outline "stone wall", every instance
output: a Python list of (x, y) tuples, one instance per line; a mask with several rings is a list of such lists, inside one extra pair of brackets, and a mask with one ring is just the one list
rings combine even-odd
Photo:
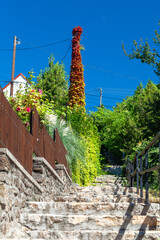
[(22, 213), (27, 201), (47, 201), (52, 200), (53, 196), (57, 194), (59, 195), (68, 190), (72, 182), (66, 170), (61, 168), (60, 172), (63, 178), (56, 172), (44, 158), (33, 158), (33, 172), (32, 176), (28, 173), (10, 152), (8, 149), (2, 148), (0, 150), (0, 239), (3, 239), (4, 236), (15, 237), (14, 229), (15, 225), (19, 227), (19, 231), (24, 233), (21, 234), (23, 238), (25, 235), (25, 229), (22, 230), (22, 226), (18, 223), (20, 214)]
[(18, 219), (22, 210), (25, 205), (26, 201), (31, 201), (37, 200), (37, 201), (41, 200), (42, 189), (40, 186), (28, 173), (7, 149), (0, 149), (0, 236), (7, 233), (9, 229), (18, 224)]
[(62, 164), (57, 164), (55, 167), (55, 169), (58, 174), (62, 180), (65, 184), (66, 187), (71, 185), (72, 181), (64, 165)]
[(44, 158), (40, 157), (34, 157), (33, 160), (33, 173), (32, 175), (35, 180), (40, 184), (43, 189), (43, 193), (42, 194), (43, 200), (48, 201), (52, 200), (54, 195), (60, 195), (65, 192), (67, 192), (72, 182), (72, 181), (65, 168), (64, 165), (62, 165), (63, 167), (61, 171), (59, 172), (56, 167), (56, 172), (51, 166)]

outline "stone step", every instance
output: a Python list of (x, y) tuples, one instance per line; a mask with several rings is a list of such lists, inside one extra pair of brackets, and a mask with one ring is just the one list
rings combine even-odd
[(122, 216), (114, 216), (108, 215), (100, 216), (88, 215), (90, 216), (82, 215), (70, 215), (66, 216), (62, 215), (46, 214), (22, 214), (20, 217), (20, 222), (24, 225), (31, 230), (42, 230), (40, 231), (48, 230), (50, 229), (55, 230), (72, 231), (81, 229), (82, 230), (105, 230), (103, 229), (110, 231), (129, 230), (140, 231), (153, 230), (158, 230), (160, 227), (160, 220), (158, 217), (154, 216), (149, 216), (135, 215), (120, 217)]
[[(108, 189), (102, 191), (101, 189), (95, 191), (94, 189), (93, 191), (89, 190), (84, 192), (71, 192), (65, 195), (72, 196), (70, 197), (75, 196), (93, 196), (100, 195), (107, 196), (114, 195), (114, 196), (118, 195), (133, 196), (137, 196), (136, 190), (135, 192), (127, 190), (126, 190), (115, 188), (114, 189), (112, 188)], [(55, 196), (57, 196), (56, 194)]]
[(85, 191), (71, 192), (70, 192), (66, 194), (60, 195), (56, 195), (53, 197), (64, 196), (64, 197), (68, 196), (72, 198), (73, 198), (80, 197), (78, 198), (85, 197), (93, 197), (100, 196), (98, 197), (107, 196), (113, 198), (114, 196), (114, 198), (120, 195), (130, 197), (138, 197), (137, 194), (134, 189), (129, 190), (128, 188), (105, 188), (107, 187), (103, 188), (89, 189)]
[(100, 176), (99, 176), (95, 178), (95, 182), (98, 181), (99, 183), (99, 181), (103, 182), (108, 181), (125, 181), (126, 179), (127, 178), (112, 175), (102, 175)]
[[(1, 240), (44, 240), (44, 238), (30, 238), (32, 237), (25, 238), (21, 238), (17, 237), (19, 238), (4, 238), (0, 239)], [(59, 238), (59, 240), (60, 240), (60, 239)]]
[(58, 202), (115, 202), (113, 203), (118, 202), (136, 202), (140, 203), (145, 201), (144, 200), (136, 195), (129, 194), (127, 195), (120, 195), (122, 194), (116, 195), (111, 194), (107, 195), (97, 195), (99, 194), (94, 195), (88, 194), (90, 195), (84, 195), (76, 194), (78, 195), (69, 196), (71, 195), (55, 196), (53, 197), (53, 201)]
[(110, 184), (109, 185), (101, 186), (89, 186), (84, 188), (80, 188), (76, 191), (75, 192), (75, 188), (74, 191), (70, 191), (70, 194), (75, 194), (76, 192), (81, 193), (90, 192), (99, 192), (97, 193), (101, 192), (104, 193), (110, 191), (115, 192), (115, 193), (119, 191), (119, 192), (124, 193), (135, 193), (137, 192), (137, 188), (133, 187), (132, 188), (130, 187), (124, 187), (120, 185)]
[(100, 179), (105, 179), (118, 180), (116, 179), (120, 180), (125, 179), (124, 177), (112, 175), (99, 175), (101, 176), (97, 176), (95, 179), (95, 180)]
[(104, 202), (100, 203), (94, 202), (45, 202), (27, 202), (27, 207), (23, 210), (27, 213), (46, 214), (46, 213), (51, 214), (57, 215), (58, 214), (68, 214), (66, 215), (72, 214), (70, 215), (76, 214), (83, 215), (81, 214), (92, 215), (101, 215), (101, 216), (107, 213), (108, 215), (117, 216), (123, 216), (127, 215), (128, 216), (132, 214), (133, 215), (145, 215), (160, 216), (160, 213), (159, 204), (153, 204), (155, 203), (150, 204), (138, 203), (140, 204), (128, 203), (122, 203)]
[(94, 179), (96, 180), (92, 183), (101, 183), (105, 184), (104, 183), (108, 184), (112, 183), (110, 184), (122, 184), (125, 182), (123, 180), (111, 179), (106, 178), (102, 179), (98, 178), (99, 179)]
[(101, 231), (87, 230), (67, 231), (61, 231), (49, 230), (47, 231), (32, 231), (28, 232), (31, 237), (32, 240), (36, 238), (40, 240), (41, 239), (52, 240), (56, 239), (57, 240), (122, 240), (120, 239), (127, 240), (142, 240), (140, 239), (147, 240), (159, 240), (160, 236), (160, 231), (132, 231), (128, 230), (124, 231), (107, 231), (103, 230)]

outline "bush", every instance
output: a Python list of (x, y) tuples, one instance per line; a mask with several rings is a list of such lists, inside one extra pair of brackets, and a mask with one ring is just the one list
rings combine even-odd
[(45, 123), (45, 115), (48, 114), (52, 113), (52, 111), (53, 105), (51, 101), (50, 104), (47, 100), (43, 100), (43, 93), (41, 89), (39, 91), (34, 89), (33, 85), (32, 88), (28, 88), (26, 87), (24, 91), (18, 90), (15, 97), (9, 97), (9, 102), (17, 114), (29, 130), (30, 126), (30, 113), (32, 109), (34, 109), (35, 106), (37, 110), (42, 122)]

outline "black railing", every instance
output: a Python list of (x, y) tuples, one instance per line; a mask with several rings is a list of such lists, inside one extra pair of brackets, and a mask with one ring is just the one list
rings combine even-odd
[[(131, 187), (135, 186), (134, 185), (135, 175), (136, 177), (136, 182), (137, 190), (137, 194), (139, 194), (139, 189), (140, 191), (140, 197), (143, 198), (143, 184), (145, 181), (145, 202), (148, 203), (149, 201), (149, 173), (150, 173), (156, 170), (159, 170), (160, 173), (160, 131), (150, 142), (141, 152), (137, 152), (134, 157), (132, 161), (128, 158), (125, 159), (126, 165), (126, 170), (128, 177), (129, 182)], [(159, 143), (159, 158), (158, 165), (153, 166), (149, 168), (148, 167), (148, 152), (151, 147), (157, 143), (158, 141)], [(144, 161), (143, 163), (143, 159), (144, 157)], [(144, 165), (144, 170), (143, 168)], [(145, 180), (144, 178), (145, 175)]]

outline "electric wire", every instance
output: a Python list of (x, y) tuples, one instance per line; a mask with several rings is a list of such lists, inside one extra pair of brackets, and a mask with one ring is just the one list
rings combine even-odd
[[(102, 96), (102, 98), (110, 99), (117, 100), (124, 100), (120, 98), (115, 98), (111, 97)], [(96, 95), (88, 94), (86, 93), (87, 96), (100, 97)]]
[[(36, 45), (23, 40), (19, 40), (21, 41), (28, 44), (29, 45), (34, 47), (40, 47), (38, 46)], [(48, 49), (42, 48), (41, 47), (39, 49), (42, 51), (49, 52), (47, 53), (51, 54), (51, 50), (46, 50)], [(59, 57), (63, 58), (63, 55), (57, 54), (55, 53), (53, 54)], [(69, 38), (68, 41), (70, 42)], [(67, 39), (66, 40), (67, 42)], [(65, 40), (64, 39), (64, 41), (65, 41)]]
[[(85, 66), (95, 69), (99, 70), (100, 71), (106, 72), (111, 74), (118, 75), (118, 76), (126, 78), (135, 80), (143, 82), (143, 80), (133, 77), (128, 76), (124, 74), (119, 73), (109, 70), (94, 66), (86, 64), (85, 65)], [(31, 50), (35, 49), (39, 49), (55, 45), (68, 41), (70, 41), (70, 39), (65, 39), (63, 40), (51, 43), (38, 46), (34, 45), (34, 47), (26, 48), (17, 48), (16, 51)], [(67, 50), (66, 54), (63, 56), (65, 57), (61, 56), (62, 57), (63, 57), (61, 61), (62, 64), (62, 62), (66, 57), (71, 47), (70, 46)], [(13, 47), (12, 49), (0, 49), (0, 51), (13, 51)], [(28, 43), (26, 41), (20, 39), (18, 40), (24, 42)], [(57, 55), (56, 53), (55, 55)]]
[(70, 45), (65, 54), (60, 63), (61, 65), (63, 61), (66, 57), (68, 53), (71, 48), (71, 45)]
[[(102, 88), (104, 94), (105, 92), (110, 93), (115, 93), (120, 94), (118, 93), (123, 94), (132, 94), (134, 91), (134, 89), (128, 89), (114, 88)], [(86, 93), (95, 92), (99, 91), (101, 89), (99, 88), (94, 88), (96, 89), (92, 89), (86, 90)]]
[[(27, 48), (17, 48), (16, 51), (31, 50), (41, 48), (43, 48), (55, 45), (68, 41), (70, 40), (68, 39), (66, 39), (61, 41), (50, 43), (51, 44), (47, 44), (39, 46), (38, 46)], [(0, 51), (13, 51), (13, 49), (0, 49)], [(22, 41), (21, 39), (20, 41)]]
[[(88, 107), (87, 110), (98, 108), (101, 108), (97, 106), (93, 106), (95, 107)], [(111, 106), (101, 104), (104, 106), (107, 108), (108, 108), (112, 109), (114, 106), (111, 107)]]
[(126, 89), (122, 88), (103, 88), (103, 91), (118, 91), (116, 90), (121, 91), (122, 91), (126, 92), (133, 91), (133, 89), (128, 89), (124, 88)]
[(94, 103), (89, 101), (86, 99), (86, 102), (91, 104), (98, 105)]
[(88, 67), (101, 71), (109, 73), (115, 75), (126, 78), (139, 81), (142, 82), (143, 82), (143, 80), (133, 77), (128, 76), (124, 74), (119, 73), (109, 70), (94, 66), (86, 64), (84, 65), (87, 67)]
[(111, 106), (113, 107), (107, 105), (101, 104), (104, 106), (108, 108), (112, 108), (111, 109), (115, 106)]
[(0, 77), (4, 78), (5, 79), (10, 81), (9, 78), (6, 77), (2, 75), (0, 75)]
[(94, 92), (100, 89), (98, 89), (97, 87), (97, 89), (87, 90), (86, 93)]

